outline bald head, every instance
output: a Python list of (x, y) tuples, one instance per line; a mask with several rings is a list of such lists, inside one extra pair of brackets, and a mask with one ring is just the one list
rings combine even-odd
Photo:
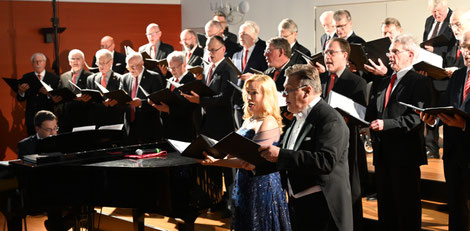
[(115, 47), (114, 39), (110, 36), (104, 36), (101, 40), (100, 44), (100, 48), (102, 49), (106, 49), (112, 52), (114, 51)]
[(189, 29), (186, 29), (182, 31), (180, 35), (180, 42), (183, 46), (185, 50), (189, 52), (190, 51), (196, 46), (197, 46), (197, 35), (193, 30)]
[(206, 23), (205, 28), (206, 35), (207, 37), (218, 36), (222, 36), (223, 34), (223, 28), (222, 24), (218, 21), (214, 20), (210, 20), (210, 21)]

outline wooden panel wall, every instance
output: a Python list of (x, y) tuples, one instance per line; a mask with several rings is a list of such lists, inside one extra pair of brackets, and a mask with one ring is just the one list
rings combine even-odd
[[(84, 52), (87, 63), (91, 65), (94, 53), (99, 49), (100, 39), (105, 35), (111, 35), (115, 39), (117, 51), (123, 52), (123, 46), (127, 45), (136, 49), (147, 42), (145, 31), (146, 26), (152, 22), (159, 24), (163, 34), (161, 40), (172, 45), (180, 51), (179, 34), (181, 30), (181, 5), (145, 4), (86, 3), (66, 2), (58, 2), (58, 16), (60, 20), (60, 27), (68, 28), (59, 36), (59, 56), (61, 73), (69, 70), (67, 55), (70, 50), (76, 48), (80, 49)], [(51, 64), (55, 58), (53, 43), (44, 43), (43, 36), (39, 33), (39, 29), (45, 27), (51, 27), (52, 7), (51, 2), (5, 1), (0, 1), (0, 77), (20, 78), (25, 73), (32, 71), (30, 60), (31, 55), (36, 52), (44, 52), (48, 58), (47, 70), (51, 70)], [(16, 159), (16, 145), (19, 140), (26, 137), (26, 130), (24, 126), (24, 103), (18, 103), (15, 98), (16, 94), (10, 90), (3, 80), (0, 80), (0, 160)]]

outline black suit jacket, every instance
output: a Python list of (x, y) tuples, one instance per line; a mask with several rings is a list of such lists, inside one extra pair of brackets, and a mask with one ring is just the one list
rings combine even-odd
[[(232, 85), (228, 81), (237, 84), (237, 74), (235, 69), (224, 59), (214, 70), (210, 82), (208, 86), (217, 94), (210, 97), (200, 97), (200, 106), (204, 109), (205, 113), (202, 118), (201, 133), (215, 139), (220, 139), (231, 132), (235, 130), (231, 100), (234, 89)], [(206, 83), (208, 74), (211, 66), (210, 65), (206, 65), (204, 72), (205, 77), (203, 78), (203, 82)]]
[[(186, 100), (180, 93), (177, 89), (173, 91), (179, 99), (178, 103), (169, 105), (170, 113), (161, 112), (164, 133), (162, 137), (177, 140), (191, 142), (196, 136), (196, 130), (194, 118), (193, 114), (197, 107), (200, 113), (200, 108)], [(195, 79), (192, 73), (188, 72), (185, 76), (182, 77), (179, 83), (183, 84), (194, 81)], [(165, 88), (171, 89), (171, 85), (168, 81)]]
[[(114, 51), (113, 58), (113, 63), (112, 70), (115, 72), (119, 74), (124, 74), (126, 71), (127, 73), (126, 64), (126, 55), (118, 52), (116, 51)], [(96, 62), (96, 56), (94, 56), (93, 59), (92, 65), (93, 67), (97, 67)]]
[[(365, 43), (365, 40), (363, 39), (359, 36), (354, 33), (356, 32), (353, 32), (351, 36), (347, 38), (347, 41), (350, 43), (355, 43), (360, 44)], [(335, 33), (335, 37), (337, 37), (336, 35)]]
[[(50, 97), (39, 92), (31, 86), (31, 88), (25, 92), (24, 98), (18, 94), (17, 95), (18, 101), (24, 101), (26, 100), (25, 121), (28, 131), (28, 135), (31, 135), (35, 133), (33, 120), (36, 113), (41, 110), (45, 110), (54, 111), (54, 103)], [(59, 78), (53, 73), (46, 71), (44, 77), (42, 78), (45, 83), (49, 85), (54, 89), (57, 89), (59, 82)], [(32, 78), (37, 78), (34, 72), (31, 72), (23, 75), (22, 80), (30, 82)]]
[[(448, 50), (448, 47), (455, 43), (455, 38), (453, 34), (452, 30), (449, 26), (451, 16), (453, 11), (450, 8), (446, 18), (442, 23), (441, 29), (439, 31), (436, 36), (443, 34), (450, 40), (448, 44), (444, 46), (436, 47), (434, 47), (434, 49), (433, 53), (443, 57), (445, 59), (444, 53)], [(430, 34), (433, 29), (432, 27), (435, 21), (434, 16), (430, 16), (426, 19), (425, 26), (423, 37), (423, 41), (424, 41), (428, 40), (429, 32)]]
[(22, 160), (23, 156), (32, 154), (36, 154), (36, 148), (38, 140), (37, 135), (35, 134), (33, 135), (28, 137), (18, 142), (17, 146), (18, 150), (18, 158)]
[(226, 49), (225, 55), (223, 56), (231, 58), (237, 52), (243, 49), (238, 43), (235, 43), (227, 39), (224, 40), (224, 41)]
[[(443, 159), (447, 160), (452, 159), (456, 159), (465, 166), (470, 162), (470, 158), (468, 154), (470, 153), (470, 120), (467, 118), (466, 129), (464, 132), (460, 128), (444, 125), (444, 150)], [(464, 102), (462, 99), (463, 92), (467, 71), (467, 67), (463, 67), (454, 72), (451, 78), (450, 78), (447, 90), (443, 98), (442, 106), (452, 106), (468, 113), (470, 113), (470, 97), (467, 97)]]
[[(131, 142), (149, 142), (161, 139), (162, 135), (162, 126), (159, 111), (152, 107), (147, 101), (145, 94), (138, 88), (136, 97), (142, 99), (142, 106), (135, 108), (135, 120), (131, 123), (130, 117), (131, 109), (129, 105), (127, 107), (124, 122), (127, 133), (130, 136)], [(150, 94), (164, 88), (162, 77), (158, 73), (144, 69), (143, 72), (142, 78), (139, 84), (146, 92)], [(134, 78), (129, 72), (122, 77), (120, 89), (122, 89), (131, 95)]]
[[(292, 60), (289, 60), (287, 64), (280, 70), (280, 73), (277, 78), (275, 82), (277, 90), (278, 91), (283, 91), (284, 89), (284, 83), (286, 78), (285, 73), (286, 69), (295, 64)], [(265, 74), (273, 78), (276, 70), (274, 67), (269, 67), (265, 72)]]
[[(174, 51), (174, 50), (173, 46), (170, 45), (162, 42), (161, 40), (157, 51), (156, 58), (158, 60), (165, 59), (170, 53)], [(147, 43), (148, 44), (143, 45), (140, 47), (139, 48), (139, 52), (142, 53), (147, 53), (150, 57), (151, 51), (150, 52), (151, 46), (151, 44)], [(150, 71), (154, 71), (162, 75), (162, 73), (158, 67), (157, 67), (153, 70)], [(168, 78), (172, 76), (170, 70), (169, 72), (168, 70), (167, 75), (163, 76), (166, 78)]]
[(236, 34), (235, 36), (235, 34), (228, 31), (228, 27), (226, 27), (223, 34), (224, 34), (225, 40), (228, 40), (234, 43), (238, 43), (237, 40), (238, 39)]
[(294, 44), (294, 46), (292, 48), (292, 54), (290, 59), (291, 59), (294, 64), (307, 64), (306, 60), (303, 58), (301, 54), (296, 51), (297, 50), (309, 56), (311, 56), (311, 52), (306, 48), (300, 44), (296, 41)]
[(202, 65), (203, 61), (202, 59), (204, 55), (204, 51), (202, 47), (197, 46), (187, 61), (187, 65), (195, 66)]
[(457, 60), (457, 54), (459, 45), (459, 41), (457, 40), (451, 45), (453, 46), (449, 46), (445, 54), (444, 58), (444, 62), (443, 67), (456, 67), (461, 68), (465, 66), (463, 58), (463, 54), (461, 53), (459, 58)]
[(320, 186), (327, 201), (328, 207), (339, 230), (352, 230), (353, 225), (352, 216), (352, 210), (350, 188), (348, 177), (348, 155), (347, 157), (349, 131), (342, 117), (324, 101), (320, 100), (312, 109), (307, 118), (296, 140), (293, 150), (285, 149), (289, 138), (292, 127), (289, 127), (282, 140), (276, 169), (280, 170), (284, 187), (286, 184), (286, 178), (288, 179), (292, 188), (294, 194), (302, 191), (316, 185)]
[(418, 114), (411, 109), (398, 103), (403, 102), (414, 105), (421, 108), (429, 107), (431, 99), (431, 85), (429, 79), (410, 69), (402, 78), (391, 93), (387, 107), (384, 110), (384, 104), (385, 96), (391, 77), (375, 80), (371, 88), (369, 104), (367, 108), (366, 117), (366, 121), (372, 121), (376, 119), (382, 119), (384, 122), (384, 131), (371, 131), (374, 153), (374, 164), (392, 163), (397, 169), (400, 166), (418, 166), (427, 163), (427, 159), (424, 142), (424, 124), (420, 119)]

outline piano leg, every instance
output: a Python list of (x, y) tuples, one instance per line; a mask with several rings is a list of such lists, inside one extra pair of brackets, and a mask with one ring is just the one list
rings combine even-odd
[(133, 230), (136, 231), (144, 231), (145, 226), (144, 225), (145, 213), (142, 211), (138, 209), (134, 209), (132, 210), (133, 218)]

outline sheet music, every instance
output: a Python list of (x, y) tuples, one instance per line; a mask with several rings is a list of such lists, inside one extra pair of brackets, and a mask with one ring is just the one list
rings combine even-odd
[(364, 120), (366, 111), (366, 107), (363, 106), (355, 102), (351, 99), (333, 91), (331, 91), (328, 100), (329, 105), (334, 108), (339, 108), (351, 115), (362, 120)]
[(111, 125), (105, 125), (98, 128), (98, 130), (122, 130), (122, 129), (124, 125), (125, 124), (115, 124)]
[(182, 86), (183, 85), (185, 84), (181, 84), (173, 81), (169, 79), (167, 79), (168, 82), (176, 88), (178, 88)]
[(94, 125), (90, 125), (88, 126), (74, 127), (72, 131), (73, 132), (84, 131), (91, 130), (95, 130), (96, 128), (96, 126)]
[(106, 88), (96, 81), (95, 82), (95, 83), (103, 94), (104, 94), (109, 92), (110, 91), (106, 89)]
[(42, 80), (40, 80), (41, 83), (48, 93), (49, 92), (54, 90), (47, 84)]
[(422, 61), (424, 61), (429, 64), (442, 68), (443, 62), (443, 58), (440, 56), (421, 48), (420, 49), (419, 54), (415, 61), (414, 63), (413, 61), (413, 65)]
[(168, 139), (168, 141), (179, 153), (183, 153), (183, 151), (192, 143), (188, 142), (178, 141), (176, 140)]

